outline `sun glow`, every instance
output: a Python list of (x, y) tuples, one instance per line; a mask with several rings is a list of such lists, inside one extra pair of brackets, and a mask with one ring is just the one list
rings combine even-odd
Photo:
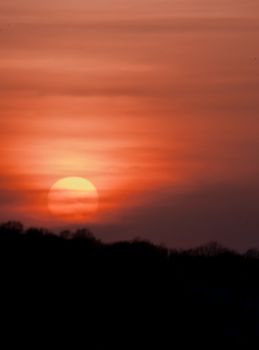
[(70, 221), (86, 221), (95, 214), (98, 208), (98, 195), (96, 187), (88, 180), (78, 177), (69, 177), (58, 180), (52, 187), (49, 192), (48, 197), (48, 205), (50, 213), (54, 216), (63, 219)]

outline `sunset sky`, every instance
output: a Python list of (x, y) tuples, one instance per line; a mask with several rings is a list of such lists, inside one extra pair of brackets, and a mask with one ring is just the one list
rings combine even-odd
[(108, 241), (140, 237), (172, 247), (188, 247), (214, 240), (240, 250), (259, 245), (259, 0), (97, 0), (93, 1), (79, 0), (12, 0), (0, 2), (0, 154), (1, 158), (0, 189), (0, 221), (20, 220), (26, 224), (57, 228), (68, 225), (52, 216), (48, 209), (48, 193), (53, 183), (67, 176), (78, 176), (91, 180), (99, 194), (99, 211), (85, 223), (98, 238)]

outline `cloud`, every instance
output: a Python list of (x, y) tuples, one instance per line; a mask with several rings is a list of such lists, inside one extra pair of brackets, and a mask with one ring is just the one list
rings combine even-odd
[[(2, 176), (8, 177), (1, 191), (0, 207), (13, 206), (13, 211), (38, 208), (38, 187), (48, 187), (55, 178), (77, 173), (83, 176), (93, 175), (104, 192), (110, 194), (109, 186), (120, 194), (132, 192), (133, 200), (118, 195), (109, 199), (122, 209), (120, 213), (124, 218), (109, 228), (107, 221), (97, 229), (100, 234), (114, 239), (139, 235), (171, 245), (191, 245), (214, 239), (238, 248), (258, 244), (256, 233), (258, 222), (254, 208), (258, 206), (258, 110), (258, 56), (259, 21), (253, 13), (245, 10), (243, 2), (238, 1), (233, 10), (232, 1), (216, 0), (207, 4), (203, 1), (184, 1), (172, 2), (148, 0), (134, 5), (122, 14), (109, 3), (77, 1), (69, 12), (72, 2), (66, 1), (66, 10), (57, 11), (57, 0), (52, 6), (48, 0), (42, 6), (34, 1), (26, 2), (31, 5), (26, 9), (25, 2), (12, 0), (15, 11), (2, 3), (0, 37), (0, 92)], [(128, 184), (144, 189), (140, 199)], [(162, 182), (168, 190), (162, 195), (158, 190)], [(100, 11), (100, 5), (109, 7), (109, 14)], [(29, 182), (35, 190), (32, 195), (26, 186)], [(190, 186), (189, 191), (181, 192), (184, 184)], [(8, 179), (13, 173), (18, 177), (14, 182)], [(181, 188), (180, 193), (174, 193), (171, 188)], [(219, 185), (206, 185), (218, 181)], [(142, 206), (136, 206), (138, 198)], [(2, 210), (2, 218), (7, 212)], [(137, 14), (140, 5), (142, 12)], [(17, 181), (19, 190), (15, 191)], [(85, 11), (90, 7), (92, 12)]]
[(125, 212), (121, 220), (107, 227), (103, 226), (94, 228), (101, 238), (110, 240), (127, 239), (138, 236), (159, 243), (163, 243), (171, 247), (189, 247), (216, 240), (220, 242), (236, 249), (243, 250), (247, 248), (259, 245), (259, 239), (258, 235), (259, 225), (259, 218), (257, 209), (259, 206), (259, 186), (253, 186), (242, 184), (216, 184), (212, 185), (203, 185), (195, 190), (189, 190), (180, 193), (174, 192), (150, 194), (146, 200), (146, 206), (132, 208)]

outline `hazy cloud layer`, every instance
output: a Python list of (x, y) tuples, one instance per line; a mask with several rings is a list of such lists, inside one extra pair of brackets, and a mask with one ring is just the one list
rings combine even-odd
[(244, 250), (250, 247), (258, 247), (259, 243), (258, 231), (259, 223), (258, 211), (259, 203), (259, 186), (242, 185), (234, 184), (213, 184), (205, 186), (199, 187), (193, 190), (179, 193), (157, 193), (153, 197), (151, 193), (147, 200), (146, 206), (137, 207), (125, 212), (121, 221), (116, 221), (110, 226), (93, 226), (93, 228), (100, 237), (105, 240), (112, 240), (129, 239), (136, 237), (153, 240), (157, 243), (168, 244), (172, 247), (183, 248), (190, 247), (211, 241), (219, 241), (226, 245), (239, 250)]
[(258, 1), (205, 0), (155, 0), (111, 1), (99, 0), (90, 3), (82, 0), (46, 1), (41, 3), (27, 0), (13, 0), (0, 4), (0, 115), (1, 129), (0, 220), (17, 217), (28, 222), (42, 222), (48, 225), (56, 225), (49, 216), (46, 196), (51, 185), (59, 178), (72, 175), (87, 177), (97, 186), (102, 204), (95, 225), (97, 232), (108, 240), (139, 235), (171, 245), (186, 246), (214, 239), (238, 248), (259, 244), (256, 233), (259, 227), (257, 217), (259, 176), (259, 120), (259, 55), (258, 42), (259, 38)]

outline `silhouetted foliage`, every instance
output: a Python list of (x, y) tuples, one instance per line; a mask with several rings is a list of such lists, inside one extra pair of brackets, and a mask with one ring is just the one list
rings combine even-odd
[(41, 239), (48, 234), (48, 231), (43, 230), (45, 229), (37, 228), (32, 228), (34, 227), (30, 228), (25, 232), (25, 235), (28, 236), (26, 237), (30, 239), (34, 239), (36, 240)]
[(74, 234), (73, 233), (73, 238), (74, 240), (78, 240), (90, 243), (90, 242), (97, 245), (98, 241), (90, 231), (91, 230), (89, 230), (85, 228), (81, 228), (81, 229), (76, 230)]
[(248, 258), (259, 259), (259, 250), (257, 249), (252, 249), (252, 248), (248, 250), (247, 251), (245, 254), (246, 257)]
[(2, 223), (0, 226), (1, 239), (13, 239), (19, 235), (23, 234), (24, 230), (23, 226), (21, 223), (14, 221), (13, 222), (9, 221), (10, 222)]
[(71, 231), (67, 230), (64, 230), (60, 232), (59, 236), (63, 239), (67, 240), (72, 238), (73, 233)]
[(206, 244), (190, 250), (187, 252), (191, 255), (198, 256), (210, 257), (213, 257), (226, 254), (235, 254), (234, 252), (223, 246), (217, 242), (211, 242)]
[[(63, 231), (57, 234), (41, 228), (30, 228), (25, 230), (22, 224), (15, 222), (0, 224), (0, 273), (2, 289), (9, 287), (8, 297), (12, 296), (12, 302), (8, 304), (8, 314), (13, 303), (16, 309), (24, 306), (24, 310), (19, 313), (27, 316), (29, 303), (40, 313), (47, 314), (48, 327), (52, 320), (53, 309), (59, 314), (58, 321), (53, 318), (53, 326), (62, 325), (62, 338), (68, 346), (67, 338), (74, 326), (76, 334), (72, 339), (71, 348), (75, 347), (74, 343), (78, 337), (85, 348), (101, 349), (150, 349), (173, 349), (179, 341), (182, 349), (186, 346), (208, 346), (206, 338), (213, 339), (214, 346), (245, 346), (251, 348), (252, 344), (259, 344), (259, 288), (258, 284), (259, 266), (259, 255), (256, 249), (248, 250), (243, 256), (214, 242), (189, 250), (172, 250), (138, 239), (131, 241), (105, 244), (95, 238), (88, 229), (79, 229), (75, 231)], [(90, 345), (92, 335), (94, 345)], [(46, 338), (46, 331), (41, 339)], [(20, 328), (24, 322), (19, 322)], [(2, 301), (7, 300), (5, 295)]]

